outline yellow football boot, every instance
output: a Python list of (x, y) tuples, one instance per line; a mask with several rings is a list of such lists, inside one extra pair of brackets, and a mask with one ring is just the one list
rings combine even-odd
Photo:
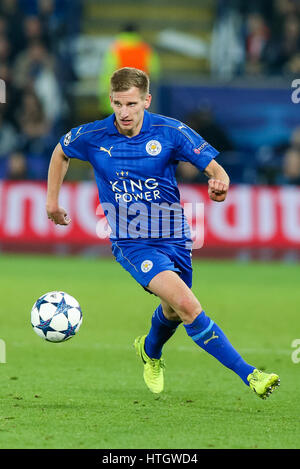
[(269, 374), (261, 371), (255, 368), (252, 373), (248, 375), (247, 379), (250, 387), (260, 398), (265, 399), (274, 391), (274, 389), (280, 385), (280, 381), (279, 376), (273, 373)]
[(142, 359), (144, 366), (144, 371), (143, 375), (145, 383), (152, 393), (158, 394), (162, 392), (164, 388), (164, 374), (163, 370), (165, 366), (162, 358), (157, 359), (151, 358), (147, 355), (145, 351), (144, 346), (146, 335), (135, 338), (134, 345), (137, 355)]

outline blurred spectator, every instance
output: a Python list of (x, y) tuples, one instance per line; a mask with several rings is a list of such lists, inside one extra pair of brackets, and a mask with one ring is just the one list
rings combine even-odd
[(28, 47), (31, 43), (35, 41), (39, 41), (43, 43), (48, 49), (50, 45), (50, 39), (47, 33), (47, 28), (43, 27), (44, 26), (38, 16), (26, 16), (23, 21), (23, 25), (25, 41), (25, 45)]
[(296, 127), (292, 133), (289, 141), (280, 143), (281, 144), (274, 147), (264, 146), (259, 148), (256, 157), (257, 164), (258, 182), (264, 184), (300, 184), (300, 173), (299, 169), (300, 153), (300, 127)]
[(7, 177), (11, 179), (20, 179), (25, 178), (38, 179), (45, 178), (52, 149), (60, 135), (69, 110), (63, 98), (70, 82), (75, 77), (72, 73), (72, 59), (67, 42), (79, 33), (78, 15), (80, 0), (68, 1), (70, 0), (0, 0), (0, 79), (4, 80), (6, 89), (6, 103), (0, 105), (0, 177)]
[(18, 113), (18, 119), (21, 132), (21, 136), (19, 148), (26, 155), (27, 159), (29, 156), (40, 160), (41, 167), (43, 166), (43, 162), (45, 159), (49, 159), (49, 153), (51, 141), (50, 138), (50, 127), (45, 115), (39, 99), (33, 92), (25, 92), (23, 96), (21, 106)]
[(48, 134), (50, 129), (49, 124), (43, 111), (41, 103), (37, 96), (31, 91), (28, 91), (23, 94), (21, 105), (18, 114), (18, 122), (21, 130), (27, 141), (30, 142), (40, 138)]
[(151, 82), (151, 92), (153, 93), (155, 82), (159, 78), (160, 68), (159, 59), (157, 54), (150, 45), (145, 42), (139, 33), (136, 25), (128, 24), (123, 29), (117, 36), (104, 56), (102, 61), (99, 79), (99, 102), (101, 115), (105, 116), (112, 113), (109, 97), (109, 83), (110, 77), (115, 70), (124, 67), (132, 67), (140, 69), (144, 71), (150, 76)]
[[(226, 133), (218, 124), (215, 120), (213, 113), (209, 106), (205, 105), (201, 109), (193, 112), (186, 117), (185, 122), (186, 124), (198, 133), (210, 144), (220, 152), (224, 153), (233, 151), (234, 149), (233, 145)], [(196, 167), (189, 163), (184, 162), (180, 162), (177, 169), (177, 175), (179, 182), (194, 183), (199, 182), (203, 182), (207, 180), (203, 175)]]
[(284, 155), (283, 162), (283, 171), (284, 183), (295, 184), (300, 185), (300, 127), (297, 127), (292, 134), (290, 147), (287, 150)]
[(27, 48), (18, 55), (15, 61), (14, 68), (14, 82), (16, 86), (23, 89), (29, 86), (31, 86), (37, 76), (45, 69), (54, 69), (54, 58), (48, 52), (44, 45), (41, 41), (37, 40), (38, 41), (32, 41)]
[(256, 12), (257, 13), (251, 13), (247, 16), (246, 25), (246, 73), (255, 74), (264, 72), (263, 67), (264, 65), (262, 59), (264, 49), (268, 40), (270, 36), (270, 31), (262, 15)]
[(18, 135), (16, 129), (8, 122), (4, 120), (3, 115), (4, 114), (3, 110), (5, 105), (1, 105), (0, 112), (0, 158), (6, 157), (12, 151), (16, 150), (18, 143)]
[(293, 75), (299, 75), (300, 73), (300, 52), (295, 54), (292, 57), (288, 62), (286, 67), (286, 71)]
[(189, 184), (200, 183), (207, 181), (207, 179), (195, 166), (188, 162), (185, 162), (179, 161), (176, 172), (176, 177), (178, 182), (181, 183)]
[[(7, 169), (11, 178), (28, 177), (35, 179), (45, 176), (45, 163), (50, 156), (53, 144), (66, 128), (73, 126), (73, 118), (70, 111), (73, 95), (69, 84), (76, 79), (73, 64), (72, 46), (81, 18), (79, 11), (80, 0), (0, 0), (0, 78), (6, 82), (6, 105), (0, 105), (0, 157), (1, 165), (7, 158)], [(291, 73), (298, 77), (300, 73), (300, 0), (254, 0), (248, 3), (241, 0), (219, 0), (218, 4), (222, 6), (213, 31), (212, 64), (213, 76), (228, 79), (241, 74), (245, 67), (245, 74), (274, 74)], [(220, 161), (229, 172), (235, 182), (246, 182), (241, 169), (254, 161), (259, 172), (255, 182), (270, 183), (297, 183), (299, 146), (296, 142), (300, 132), (295, 130), (290, 142), (284, 141), (280, 147), (260, 147), (261, 160), (253, 154), (250, 158), (236, 151), (226, 133), (218, 124), (209, 108), (205, 105), (201, 110), (194, 112), (185, 119), (186, 123), (199, 132), (201, 136), (221, 152)], [(151, 77), (151, 93), (160, 74), (159, 58), (152, 47), (143, 40), (135, 25), (128, 25), (116, 37), (102, 62), (99, 80), (99, 96), (102, 118), (112, 112), (108, 98), (109, 77), (114, 70), (123, 66), (131, 66), (144, 69)], [(202, 182), (206, 181), (199, 171), (187, 162), (178, 165), (179, 180), (186, 182)]]
[(0, 34), (0, 63), (9, 63), (11, 60), (11, 53), (10, 55), (11, 49), (10, 44), (6, 36)]
[(278, 74), (282, 71), (289, 73), (294, 66), (294, 62), (298, 55), (300, 50), (300, 22), (298, 17), (293, 15), (288, 15), (283, 20), (282, 32), (279, 37), (274, 35), (267, 44), (263, 56), (267, 67), (267, 71), (272, 74)]
[(32, 179), (42, 179), (46, 177), (47, 172), (47, 168), (54, 143), (51, 132), (51, 127), (45, 115), (40, 101), (36, 94), (30, 91), (26, 91), (23, 95), (21, 105), (18, 114), (18, 119), (21, 135), (18, 151), (24, 154), (26, 158), (28, 176)]
[(290, 148), (286, 153), (284, 158), (283, 165), (283, 172), (285, 180), (286, 183), (300, 185), (300, 152), (292, 148)]
[(284, 17), (286, 17), (292, 15), (296, 15), (296, 16), (300, 14), (300, 5), (299, 0), (274, 0), (273, 5), (273, 16), (274, 20), (273, 29), (275, 30), (276, 27), (280, 28), (280, 23)]
[(8, 32), (8, 26), (7, 21), (5, 17), (0, 15), (0, 36), (7, 36)]
[(7, 161), (6, 178), (9, 180), (23, 180), (27, 179), (28, 175), (26, 158), (24, 154), (21, 152), (13, 152), (9, 157)]
[(219, 11), (213, 28), (212, 35), (210, 55), (211, 71), (212, 75), (226, 80), (230, 79), (234, 76), (240, 74), (243, 68), (245, 57), (245, 53), (243, 41), (243, 21), (242, 16), (236, 7), (234, 8), (229, 5), (226, 1), (221, 1), (219, 5)]
[(256, 183), (273, 185), (274, 184), (280, 183), (280, 178), (282, 178), (282, 163), (284, 148), (286, 148), (286, 144), (284, 142), (278, 146), (273, 147), (269, 145), (262, 145), (259, 147), (254, 155), (257, 176), (256, 177)]
[[(255, 0), (248, 2), (241, 0), (218, 0), (218, 12), (212, 35), (212, 52), (211, 56), (212, 72), (223, 78), (229, 78), (239, 75), (244, 70), (245, 74), (270, 74), (277, 75), (283, 73), (299, 73), (300, 24), (300, 0)], [(239, 50), (242, 45), (244, 53)]]
[(15, 85), (19, 88), (26, 89), (33, 89), (40, 99), (43, 106), (44, 112), (51, 123), (61, 118), (63, 111), (63, 104), (61, 92), (59, 84), (55, 74), (55, 57), (49, 53), (43, 43), (38, 40), (32, 42), (27, 49), (22, 52), (16, 59), (13, 73)]
[(18, 125), (16, 117), (16, 112), (18, 108), (20, 101), (21, 101), (22, 91), (15, 87), (12, 81), (12, 73), (11, 69), (7, 63), (0, 63), (0, 78), (5, 81), (6, 91), (6, 103), (2, 107), (3, 116), (6, 122), (10, 123), (12, 125), (18, 130)]
[(42, 28), (46, 35), (48, 40), (48, 45), (52, 52), (57, 51), (58, 46), (59, 42), (62, 38), (65, 30), (65, 27), (63, 15), (59, 14), (56, 9), (56, 4), (55, 0), (38, 0), (38, 13)]
[(6, 20), (6, 31), (7, 37), (9, 41), (11, 52), (12, 57), (14, 57), (25, 47), (24, 40), (24, 36), (22, 24), (23, 24), (24, 15), (22, 11), (19, 7), (18, 0), (1, 0), (0, 7), (0, 16)]
[(230, 139), (224, 130), (216, 121), (212, 110), (206, 102), (201, 108), (189, 114), (185, 119), (185, 123), (190, 127), (200, 134), (205, 140), (220, 151), (224, 152), (229, 151), (233, 151), (234, 147)]

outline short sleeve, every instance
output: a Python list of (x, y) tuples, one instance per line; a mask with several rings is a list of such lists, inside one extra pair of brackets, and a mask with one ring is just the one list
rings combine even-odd
[(88, 161), (88, 156), (87, 147), (84, 136), (84, 126), (81, 126), (74, 128), (68, 132), (68, 133), (61, 137), (60, 141), (63, 151), (67, 157), (72, 158), (76, 158), (84, 161)]
[(184, 161), (189, 162), (195, 166), (201, 171), (204, 171), (207, 166), (220, 152), (207, 142), (196, 132), (187, 126), (182, 124), (181, 128), (177, 128), (176, 143), (176, 148), (175, 159), (179, 161)]

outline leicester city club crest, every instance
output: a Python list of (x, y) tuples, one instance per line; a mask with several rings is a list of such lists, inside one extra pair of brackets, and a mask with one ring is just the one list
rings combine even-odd
[(152, 269), (153, 265), (153, 262), (150, 260), (144, 260), (141, 265), (141, 269), (143, 273), (147, 273), (148, 272)]
[(159, 141), (155, 140), (150, 140), (146, 145), (146, 149), (147, 153), (151, 155), (151, 156), (155, 156), (159, 154), (161, 152), (162, 148), (162, 147)]

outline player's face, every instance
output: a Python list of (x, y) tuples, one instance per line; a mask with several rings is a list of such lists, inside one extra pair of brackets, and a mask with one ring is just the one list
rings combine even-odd
[(130, 137), (137, 135), (140, 131), (143, 123), (144, 110), (149, 108), (151, 101), (151, 94), (141, 95), (140, 91), (137, 87), (133, 87), (126, 91), (113, 92), (110, 98), (112, 107), (115, 114), (117, 129), (118, 127), (119, 132)]

